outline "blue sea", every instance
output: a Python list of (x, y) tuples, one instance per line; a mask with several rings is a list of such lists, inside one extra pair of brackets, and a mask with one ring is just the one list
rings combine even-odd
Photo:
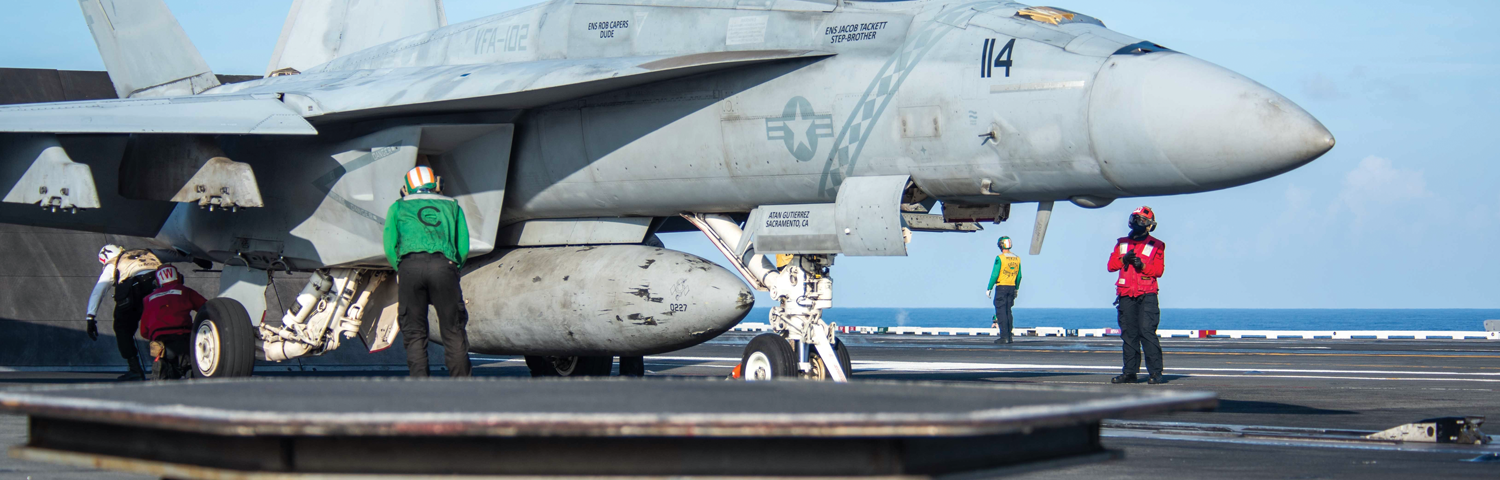
[[(1405, 330), (1484, 331), (1483, 320), (1500, 318), (1500, 309), (1163, 309), (1160, 329), (1247, 330)], [(987, 327), (991, 324), (994, 310), (989, 308), (835, 308), (824, 311), (824, 319), (845, 326)], [(1018, 308), (1014, 311), (1016, 327), (1117, 328), (1115, 309), (1068, 309)], [(770, 308), (755, 308), (743, 321), (765, 323)]]

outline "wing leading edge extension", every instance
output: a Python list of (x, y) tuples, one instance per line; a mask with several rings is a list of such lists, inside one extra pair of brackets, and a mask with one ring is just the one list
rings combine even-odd
[(833, 53), (809, 50), (761, 50), (703, 53), (686, 55), (544, 60), (517, 63), (423, 67), (314, 73), (269, 78), (263, 81), (223, 86), (210, 93), (226, 92), (283, 95), (283, 101), (303, 116), (315, 122), (438, 113), (530, 108), (653, 82), (719, 70), (770, 62), (828, 57)]

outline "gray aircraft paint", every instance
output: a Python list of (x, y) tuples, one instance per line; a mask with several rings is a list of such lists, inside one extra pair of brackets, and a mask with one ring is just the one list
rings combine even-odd
[[(0, 132), (34, 131), (109, 134), (216, 133), (230, 159), (254, 166), (265, 206), (232, 213), (205, 211), (180, 203), (159, 232), (177, 247), (221, 262), (237, 258), (264, 268), (384, 265), (380, 231), (383, 212), (397, 197), (401, 174), (425, 154), (451, 182), (448, 192), (463, 201), (478, 255), (499, 247), (498, 230), (525, 220), (621, 217), (673, 217), (683, 212), (743, 214), (763, 206), (831, 203), (850, 177), (909, 177), (920, 190), (947, 203), (993, 204), (1083, 199), (1095, 204), (1122, 197), (1200, 192), (1257, 181), (1310, 162), (1333, 146), (1333, 138), (1316, 120), (1281, 95), (1218, 66), (1111, 31), (1087, 17), (1054, 25), (1016, 15), (1026, 6), (1004, 2), (828, 2), (798, 1), (558, 0), (426, 32), (343, 55), (294, 75), (220, 86), (189, 98), (83, 102), (61, 112), (44, 107), (0, 107)], [(91, 224), (28, 215), (6, 221), (107, 231), (121, 228), (95, 216), (80, 216)], [(479, 136), (427, 134), (457, 125), (505, 130), (504, 142), (481, 148)], [(100, 188), (103, 210), (123, 200), (111, 190)]]
[[(735, 274), (701, 257), (660, 248), (634, 245), (607, 245), (579, 247), (522, 248), (503, 251), (467, 269), (462, 281), (470, 316), (468, 335), (472, 351), (490, 354), (575, 355), (645, 355), (677, 350), (711, 339), (738, 323), (754, 304), (754, 295)], [(479, 292), (504, 292), (500, 295), (486, 295)]]
[(446, 17), (441, 0), (295, 0), (266, 71), (267, 75), (287, 67), (300, 71), (322, 64), (346, 54), (435, 29), (446, 25)]

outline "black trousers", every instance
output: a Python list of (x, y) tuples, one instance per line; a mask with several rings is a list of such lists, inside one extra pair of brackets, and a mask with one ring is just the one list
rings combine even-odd
[(442, 343), (445, 351), (445, 361), (450, 377), (470, 377), (471, 366), (468, 356), (469, 343), (466, 332), (468, 313), (465, 307), (460, 285), (458, 267), (442, 255), (434, 253), (412, 253), (403, 257), (398, 268), (399, 325), (402, 332), (410, 374), (414, 377), (425, 377), (429, 375), (427, 350), (429, 305), (437, 310)]
[(993, 301), (996, 312), (995, 318), (999, 328), (1002, 340), (1007, 341), (1012, 340), (1012, 331), (1014, 324), (1012, 310), (1017, 294), (1018, 289), (1014, 286), (1002, 286), (998, 285), (994, 287), (994, 297)]
[(1157, 330), (1160, 320), (1160, 311), (1157, 294), (1152, 293), (1136, 297), (1117, 296), (1118, 323), (1122, 332), (1121, 336), (1123, 343), (1123, 374), (1134, 376), (1139, 372), (1141, 354), (1144, 353), (1149, 375), (1160, 376), (1163, 369), (1163, 360)]
[(128, 360), (140, 361), (138, 349), (135, 340), (136, 333), (139, 329), (145, 299), (155, 288), (154, 275), (135, 275), (121, 281), (115, 285), (113, 295), (115, 302), (113, 313), (113, 329), (117, 342), (117, 347), (122, 357)]
[(191, 368), (188, 335), (162, 335), (156, 339), (165, 346), (162, 357), (155, 359), (152, 366), (151, 379), (156, 380), (172, 380), (186, 378)]

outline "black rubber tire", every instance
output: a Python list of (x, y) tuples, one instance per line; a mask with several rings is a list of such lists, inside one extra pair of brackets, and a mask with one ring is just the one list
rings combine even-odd
[[(526, 363), (533, 377), (567, 377), (590, 376), (609, 376), (613, 367), (613, 356), (580, 356), (568, 357), (546, 356), (525, 356)], [(571, 359), (571, 363), (564, 361)], [(562, 367), (566, 364), (570, 368)]]
[[(796, 377), (796, 364), (795, 353), (792, 349), (790, 343), (779, 335), (768, 333), (755, 336), (745, 348), (741, 363), (742, 377), (745, 381), (773, 380)], [(765, 360), (757, 358), (752, 363), (752, 358), (758, 355)]]
[(581, 356), (577, 366), (574, 371), (573, 376), (610, 376), (614, 366), (614, 356)]
[(852, 362), (847, 348), (841, 339), (836, 339), (835, 348), (835, 353), (839, 358), (839, 362), (847, 379), (852, 379)]
[[(834, 347), (835, 353), (838, 357), (839, 365), (842, 369), (846, 379), (852, 378), (852, 366), (847, 349), (841, 339), (836, 339)], [(809, 346), (809, 355), (813, 357), (821, 357), (815, 349)], [(823, 378), (830, 380), (833, 378), (830, 373)]]
[[(246, 310), (239, 301), (229, 298), (215, 298), (208, 301), (199, 311), (190, 338), (190, 350), (193, 362), (193, 374), (195, 378), (231, 378), (252, 376), (255, 360), (255, 330)], [(203, 361), (205, 347), (216, 360), (206, 366)], [(217, 338), (204, 338), (201, 345), (199, 335), (216, 335)]]
[(528, 356), (523, 357), (532, 377), (557, 376), (556, 372), (552, 368), (549, 364), (550, 363), (546, 357), (538, 356)]
[(618, 364), (619, 366), (619, 376), (624, 377), (644, 377), (646, 373), (643, 356), (620, 356)]

